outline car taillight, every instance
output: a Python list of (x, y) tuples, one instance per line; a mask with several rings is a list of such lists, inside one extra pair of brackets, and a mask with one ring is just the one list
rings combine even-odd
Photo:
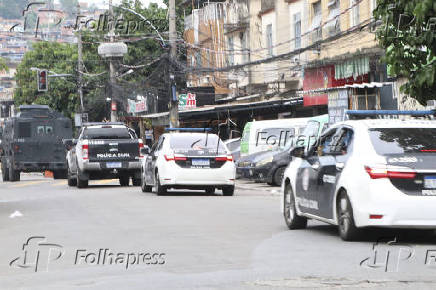
[(174, 158), (175, 161), (186, 161), (187, 159), (187, 157), (183, 156), (179, 156), (175, 155)]
[(170, 154), (165, 154), (164, 157), (166, 161), (173, 161), (174, 159), (174, 155)]
[(394, 167), (372, 166), (365, 166), (365, 170), (369, 175), (371, 179), (389, 178), (394, 179), (414, 179), (416, 176), (416, 172), (412, 171), (412, 169), (404, 167)]
[(143, 158), (144, 157), (141, 153), (141, 149), (144, 148), (144, 145), (142, 140), (140, 139), (138, 140), (139, 144), (138, 142), (139, 148), (139, 158)]
[(178, 155), (169, 154), (165, 154), (164, 157), (166, 161), (186, 161), (187, 159), (187, 157)]
[(217, 161), (224, 162), (229, 161), (233, 161), (233, 156), (231, 155), (227, 155), (229, 156), (219, 156), (214, 159)]
[(88, 144), (84, 144), (83, 146), (82, 144), (82, 157), (85, 161), (86, 160), (89, 158), (89, 146)]

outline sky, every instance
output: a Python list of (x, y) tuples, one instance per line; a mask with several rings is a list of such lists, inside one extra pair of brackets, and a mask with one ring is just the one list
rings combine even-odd
[[(151, 3), (158, 3), (160, 6), (165, 7), (166, 7), (162, 0), (141, 0), (141, 2), (145, 5), (143, 6), (147, 6)], [(102, 4), (103, 6), (107, 6), (109, 2), (108, 0), (89, 0), (85, 2), (92, 3)], [(122, 1), (120, 0), (113, 0), (113, 4), (115, 5), (120, 3)]]

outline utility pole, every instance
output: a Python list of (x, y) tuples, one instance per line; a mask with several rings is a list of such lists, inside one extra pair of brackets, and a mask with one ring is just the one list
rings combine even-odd
[(175, 78), (173, 70), (171, 69), (172, 61), (176, 60), (177, 54), (177, 47), (176, 40), (177, 42), (176, 19), (176, 11), (175, 0), (169, 0), (169, 31), (170, 53), (170, 60), (169, 62), (170, 68), (169, 72), (170, 76), (170, 127), (175, 128), (179, 127), (178, 101), (176, 93)]
[[(114, 86), (116, 78), (115, 77), (115, 70), (112, 58), (109, 59), (110, 73), (110, 81), (111, 113), (111, 122), (116, 122), (118, 118), (117, 113), (117, 109), (118, 111), (116, 100), (114, 96)], [(115, 22), (113, 12), (112, 0), (109, 0), (109, 16), (111, 21), (112, 19), (111, 25), (111, 29), (109, 34), (110, 38), (110, 42), (113, 43), (114, 41), (115, 30), (114, 32), (115, 24)]]
[[(83, 65), (82, 43), (81, 27), (78, 27), (77, 37), (78, 41), (78, 92), (80, 100), (80, 113), (82, 114), (84, 113), (83, 92), (83, 83), (82, 79)], [(77, 14), (79, 17), (81, 12), (80, 9), (80, 5), (78, 2), (77, 7)]]

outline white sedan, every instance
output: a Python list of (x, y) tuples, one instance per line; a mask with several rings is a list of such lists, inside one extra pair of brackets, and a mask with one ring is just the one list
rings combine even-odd
[(359, 120), (340, 123), (325, 131), (318, 142), (306, 154), (302, 154), (302, 147), (292, 151), (294, 158), (285, 172), (282, 188), (282, 208), (287, 226), (291, 229), (305, 228), (309, 217), (338, 226), (341, 238), (345, 240), (356, 239), (362, 227), (379, 227), (436, 229), (436, 121), (424, 120)]
[(230, 196), (234, 194), (235, 182), (235, 167), (232, 156), (229, 152), (224, 144), (217, 135), (208, 133), (184, 133), (174, 132), (163, 134), (153, 146), (150, 152), (143, 152), (147, 154), (142, 163), (141, 182), (141, 187), (144, 192), (151, 192), (153, 186), (158, 195), (165, 193), (168, 188), (183, 189), (204, 190), (210, 194), (214, 193), (216, 189), (221, 189), (224, 196)]

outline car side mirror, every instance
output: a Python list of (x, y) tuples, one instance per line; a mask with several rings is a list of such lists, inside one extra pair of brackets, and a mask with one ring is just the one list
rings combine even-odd
[(142, 155), (149, 155), (150, 153), (150, 148), (148, 146), (144, 146), (140, 151)]
[(305, 156), (305, 147), (303, 146), (301, 147), (296, 147), (292, 148), (290, 152), (290, 156), (293, 157), (304, 158)]

